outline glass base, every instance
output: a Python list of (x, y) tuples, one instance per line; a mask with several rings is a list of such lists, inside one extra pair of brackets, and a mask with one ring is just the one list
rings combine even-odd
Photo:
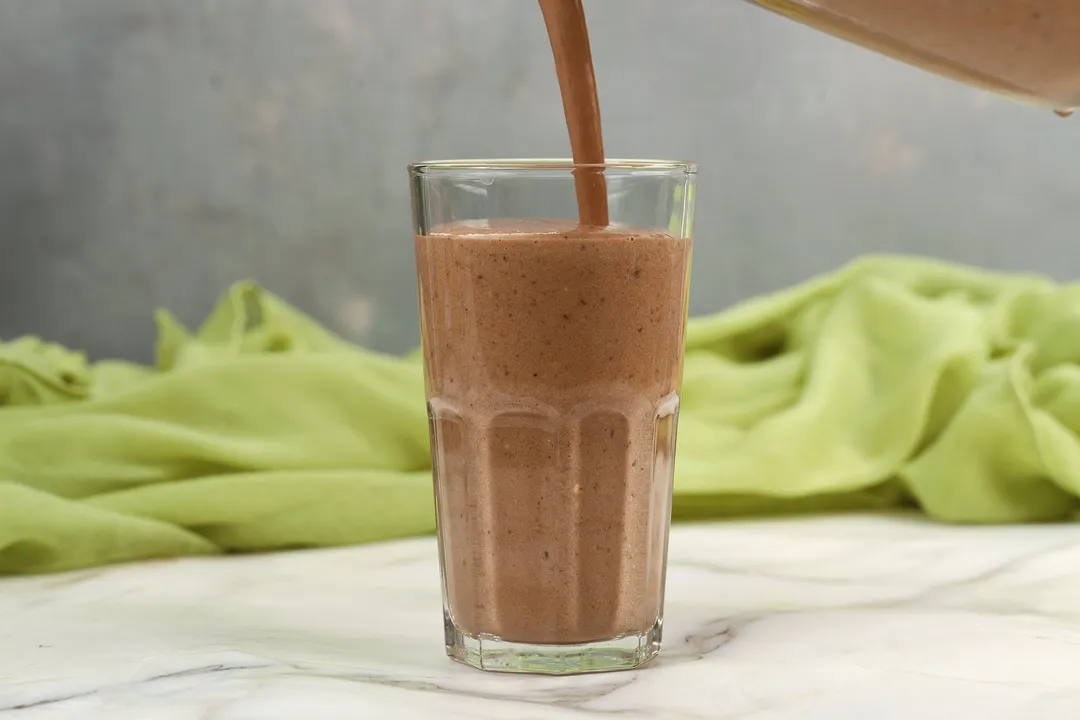
[(446, 651), (449, 658), (481, 670), (496, 672), (559, 675), (608, 672), (635, 669), (652, 660), (660, 652), (662, 631), (660, 620), (645, 633), (588, 643), (563, 645), (518, 643), (505, 641), (493, 636), (467, 634), (461, 631), (449, 617), (445, 617)]

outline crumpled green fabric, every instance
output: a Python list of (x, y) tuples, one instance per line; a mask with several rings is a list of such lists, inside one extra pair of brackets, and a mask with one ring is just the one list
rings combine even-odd
[[(1075, 518), (1080, 497), (1080, 286), (1061, 286), (1041, 277), (1000, 274), (918, 258), (870, 257), (796, 287), (690, 323), (680, 419), (674, 510), (677, 519), (797, 512), (916, 508), (941, 521), (976, 523), (1055, 521)], [(152, 369), (119, 362), (88, 364), (82, 355), (29, 337), (0, 345), (0, 574), (45, 572), (144, 558), (360, 543), (433, 532), (434, 524), (422, 370), (418, 356), (394, 358), (355, 348), (252, 283), (233, 286), (198, 332), (191, 334), (166, 312), (158, 312), (157, 364)]]

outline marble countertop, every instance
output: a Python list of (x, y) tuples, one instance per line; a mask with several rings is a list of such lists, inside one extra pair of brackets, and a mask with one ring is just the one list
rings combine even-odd
[(557, 719), (596, 718), (715, 718), (867, 720), (1077, 720), (1080, 716), (1080, 526), (949, 528), (912, 519), (849, 517), (677, 526), (672, 534), (664, 653), (644, 671), (564, 678), (492, 675), (454, 664), (444, 656), (435, 543), (429, 538), (356, 548), (242, 557), (162, 561), (37, 578), (0, 581), (0, 720), (63, 718), (126, 720), (323, 720), (375, 718)]

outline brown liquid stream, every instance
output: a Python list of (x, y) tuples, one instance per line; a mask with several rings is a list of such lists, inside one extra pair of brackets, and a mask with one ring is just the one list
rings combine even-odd
[(586, 20), (581, 0), (539, 0), (550, 41), (560, 88), (574, 165), (594, 165), (598, 167), (579, 167), (574, 171), (580, 223), (585, 226), (606, 227), (609, 223), (606, 183), (602, 165), (605, 161), (599, 104)]

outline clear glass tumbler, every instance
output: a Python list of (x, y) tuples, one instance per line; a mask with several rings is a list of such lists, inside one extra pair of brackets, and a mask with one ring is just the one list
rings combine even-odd
[[(487, 670), (559, 674), (630, 669), (653, 658), (660, 649), (673, 468), (687, 306), (696, 166), (684, 163), (621, 160), (584, 168), (567, 161), (497, 161), (428, 162), (411, 166), (421, 318), (443, 588), (446, 650), (453, 659)], [(604, 173), (611, 223), (603, 228), (578, 225), (575, 174)]]

